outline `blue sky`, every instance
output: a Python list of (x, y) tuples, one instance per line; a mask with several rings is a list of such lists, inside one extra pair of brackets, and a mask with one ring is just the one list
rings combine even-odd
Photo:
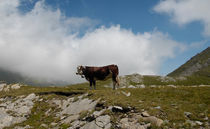
[[(204, 38), (201, 33), (203, 28), (202, 23), (198, 21), (195, 21), (189, 24), (183, 26), (179, 26), (171, 22), (170, 21), (169, 16), (156, 13), (153, 9), (155, 5), (156, 5), (161, 1), (157, 0), (150, 1), (146, 0), (131, 0), (133, 1), (125, 0), (88, 0), (90, 1), (84, 0), (68, 0), (64, 1), (54, 0), (46, 0), (46, 3), (50, 5), (55, 8), (59, 8), (66, 16), (73, 17), (71, 16), (78, 17), (88, 17), (94, 19), (98, 21), (98, 26), (103, 25), (107, 26), (119, 24), (123, 28), (129, 29), (136, 33), (148, 31), (152, 31), (153, 29), (157, 29), (164, 33), (168, 33), (174, 40), (185, 43), (185, 44), (189, 44), (193, 42), (199, 42), (207, 39)], [(208, 47), (209, 45), (207, 42), (206, 44), (197, 48), (194, 48), (183, 53), (179, 55), (176, 58), (165, 60), (161, 68), (160, 73), (164, 75), (172, 71), (179, 66), (184, 63), (193, 56)]]
[[(36, 72), (39, 68), (45, 70), (48, 63), (45, 62), (64, 61), (62, 65), (56, 65), (48, 69), (45, 76), (48, 76), (54, 69), (56, 74), (59, 70), (62, 78), (67, 78), (74, 75), (63, 72), (74, 70), (66, 66), (74, 67), (79, 64), (96, 65), (103, 65), (111, 63), (117, 63), (121, 68), (122, 74), (129, 74), (135, 72), (142, 74), (156, 74), (165, 75), (177, 68), (191, 58), (191, 57), (205, 49), (209, 46), (210, 28), (210, 17), (206, 11), (210, 11), (207, 5), (210, 4), (210, 0), (185, 0), (181, 1), (177, 0), (131, 0), (66, 0), (8, 0), (8, 3), (2, 3), (1, 9), (3, 10), (1, 16), (6, 20), (1, 22), (4, 32), (8, 31), (7, 37), (0, 37), (0, 43), (9, 44), (8, 39), (15, 39), (18, 33), (22, 33), (15, 42), (20, 46), (23, 44), (30, 44), (27, 49), (34, 50), (43, 52), (38, 56), (33, 56), (38, 54), (31, 53), (27, 56), (23, 54), (16, 57), (17, 55), (12, 56), (4, 61), (13, 64), (21, 64), (14, 70), (28, 76), (30, 75), (22, 69), (23, 66), (29, 69), (33, 68)], [(41, 63), (46, 63), (44, 66), (35, 66), (29, 63), (32, 57), (37, 59)], [(18, 62), (13, 58), (24, 57), (25, 63)], [(33, 71), (29, 71), (32, 77), (41, 75)], [(14, 22), (8, 25), (8, 21), (12, 19)], [(7, 30), (11, 26), (13, 26), (12, 31)], [(48, 55), (53, 55), (55, 52), (56, 58)], [(58, 79), (52, 76), (48, 78)], [(10, 15), (3, 15), (8, 13), (9, 11)], [(3, 51), (1, 54), (6, 55)], [(51, 44), (45, 42), (53, 42)], [(103, 56), (104, 60), (100, 60)], [(111, 45), (113, 48), (109, 49)], [(2, 65), (1, 67), (8, 67)]]

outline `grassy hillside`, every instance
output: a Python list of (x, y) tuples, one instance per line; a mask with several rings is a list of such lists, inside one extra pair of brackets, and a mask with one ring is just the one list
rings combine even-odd
[[(3, 91), (0, 92), (0, 98), (15, 98), (19, 96), (26, 95), (34, 93), (38, 96), (41, 101), (36, 101), (31, 113), (27, 119), (27, 120), (21, 123), (10, 126), (8, 129), (13, 128), (16, 126), (23, 126), (23, 127), (28, 125), (33, 128), (52, 128), (51, 123), (58, 123), (62, 120), (55, 117), (55, 113), (60, 110), (59, 107), (53, 106), (49, 104), (50, 100), (59, 99), (64, 100), (73, 97), (75, 98), (81, 94), (88, 93), (88, 98), (95, 100), (100, 99), (98, 103), (99, 107), (98, 108), (113, 106), (120, 106), (124, 108), (131, 108), (134, 113), (139, 113), (143, 111), (147, 111), (151, 115), (161, 118), (164, 122), (159, 128), (196, 128), (202, 127), (205, 128), (209, 128), (208, 124), (210, 116), (210, 91), (209, 87), (180, 87), (174, 88), (170, 87), (154, 88), (150, 87), (142, 88), (126, 88), (115, 90), (108, 88), (103, 87), (103, 85), (109, 84), (111, 80), (104, 82), (97, 82), (97, 90), (89, 90), (89, 87), (87, 83), (79, 84), (63, 87), (40, 87), (24, 86), (17, 90)], [(124, 113), (114, 112), (107, 111), (103, 113), (111, 116), (112, 128), (115, 128), (119, 120), (127, 115), (131, 115), (130, 112)], [(201, 126), (195, 125), (191, 127), (189, 121), (199, 121), (203, 123)], [(70, 124), (61, 124), (59, 128), (65, 129), (72, 125)], [(86, 112), (82, 112), (80, 118), (86, 117), (84, 116), (89, 114)], [(46, 115), (46, 113), (49, 109), (53, 109), (50, 115)], [(190, 116), (186, 117), (185, 112), (190, 112)], [(130, 97), (125, 95), (122, 93), (130, 93)], [(152, 125), (151, 128), (154, 129), (158, 128), (158, 127)], [(47, 125), (47, 127), (42, 127), (43, 124)], [(139, 118), (139, 123), (143, 122)], [(98, 110), (97, 108), (94, 110)], [(76, 101), (77, 99), (73, 100)]]

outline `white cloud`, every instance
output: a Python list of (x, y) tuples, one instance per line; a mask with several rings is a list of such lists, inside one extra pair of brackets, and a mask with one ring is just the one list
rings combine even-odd
[(209, 14), (210, 10), (209, 6), (210, 4), (210, 0), (162, 0), (164, 1), (160, 1), (154, 8), (155, 11), (161, 13), (165, 13), (171, 16), (173, 22), (178, 23), (176, 24), (182, 25), (195, 21), (200, 21), (203, 25), (204, 23), (204, 35), (206, 36), (210, 36), (210, 16)]
[(77, 65), (98, 65), (117, 64), (120, 69), (120, 74), (128, 74), (136, 72), (143, 74), (157, 74), (162, 61), (167, 58), (171, 58), (175, 56), (175, 52), (182, 50), (185, 46), (173, 40), (166, 34), (164, 34), (156, 30), (149, 32), (135, 34), (130, 30), (123, 29), (118, 25), (107, 28), (103, 26), (94, 30), (86, 32), (84, 36), (77, 36), (76, 30), (80, 31), (85, 26), (94, 26), (95, 21), (88, 18), (66, 17), (59, 10), (53, 10), (46, 6), (43, 1), (37, 2), (34, 8), (29, 12), (23, 14), (18, 11), (19, 1), (9, 0), (0, 3), (0, 58), (1, 62), (0, 67), (8, 70), (17, 72), (29, 77), (40, 79), (46, 79), (52, 81), (66, 81), (71, 83), (75, 83), (81, 81), (80, 77), (75, 75)]

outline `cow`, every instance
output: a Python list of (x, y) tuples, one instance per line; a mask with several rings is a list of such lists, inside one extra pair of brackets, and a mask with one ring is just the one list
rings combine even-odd
[(88, 80), (90, 85), (90, 89), (92, 89), (92, 84), (94, 85), (94, 89), (96, 89), (96, 80), (106, 80), (110, 78), (112, 78), (113, 84), (113, 89), (115, 90), (116, 83), (119, 87), (119, 79), (118, 75), (119, 73), (118, 66), (113, 64), (111, 65), (109, 65), (100, 67), (84, 66), (78, 66), (77, 69), (76, 75), (80, 75), (82, 78), (86, 78), (86, 80)]

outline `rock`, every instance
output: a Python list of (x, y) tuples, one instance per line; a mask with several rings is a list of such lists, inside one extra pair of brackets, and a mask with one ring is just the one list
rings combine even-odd
[(93, 114), (96, 118), (97, 117), (104, 113), (105, 110), (106, 112), (106, 109), (102, 109), (101, 111), (94, 111)]
[(83, 111), (87, 111), (86, 110), (90, 111), (94, 109), (99, 100), (93, 101), (87, 98), (83, 99), (80, 100), (80, 99), (77, 101), (69, 104), (69, 106), (65, 107), (60, 107), (64, 110), (61, 111), (61, 114), (67, 114), (72, 115), (77, 114)]
[(102, 128), (105, 128), (107, 124), (108, 125), (110, 122), (110, 116), (108, 115), (103, 115), (105, 116), (100, 116), (96, 118), (95, 122), (96, 120), (95, 124), (96, 122), (96, 125)]
[(204, 120), (208, 120), (208, 117), (205, 117)]
[(128, 122), (128, 118), (122, 118), (120, 121), (120, 123), (127, 123)]
[(127, 93), (123, 91), (121, 91), (121, 93), (128, 97), (132, 94), (129, 92)]
[(83, 125), (87, 123), (85, 121), (81, 121), (77, 120), (71, 123), (72, 126), (67, 129), (75, 129), (79, 128), (82, 129), (79, 127), (83, 126), (85, 126)]
[(53, 122), (49, 125), (56, 126), (58, 124), (54, 122)]
[(140, 114), (144, 117), (149, 117), (150, 115), (145, 111)]
[[(110, 117), (109, 115), (103, 115), (105, 116), (100, 116), (98, 117), (94, 120), (85, 124), (85, 125), (80, 128), (81, 129), (109, 129), (111, 128)], [(73, 129), (79, 126), (75, 126), (76, 124), (79, 125), (80, 122), (78, 120), (75, 124), (75, 122), (71, 124), (73, 125), (72, 128)]]
[(129, 85), (129, 83), (126, 78), (126, 76), (121, 76), (120, 78), (119, 76), (120, 83), (120, 87), (127, 87), (125, 86)]
[(157, 106), (153, 108), (157, 109), (161, 109), (161, 107), (159, 106)]
[(143, 84), (139, 85), (136, 85), (137, 88), (145, 88), (145, 85)]
[(151, 127), (151, 123), (146, 123), (148, 124), (143, 125), (145, 129), (150, 128)]
[(203, 123), (199, 121), (195, 121), (196, 124), (200, 126), (204, 124)]
[(84, 94), (80, 96), (78, 96), (78, 99), (82, 99), (84, 97), (88, 96), (88, 93), (87, 93), (85, 94)]
[(124, 118), (120, 120), (120, 128), (125, 129), (145, 129), (145, 127), (144, 126), (139, 124), (138, 121), (138, 119), (133, 119), (133, 120), (128, 118)]
[(158, 86), (155, 85), (150, 85), (150, 87), (154, 88)]
[(113, 106), (112, 109), (113, 112), (122, 112), (123, 110), (123, 108), (119, 106)]
[(29, 125), (27, 125), (24, 127), (17, 126), (13, 129), (31, 129), (34, 128)]
[(77, 114), (75, 115), (69, 116), (62, 121), (62, 123), (66, 123), (67, 124), (72, 122), (73, 121), (78, 119), (79, 117), (79, 115)]
[(62, 104), (61, 106), (62, 103), (61, 100), (59, 100), (53, 99), (52, 102), (53, 103), (57, 105), (59, 109), (60, 107), (61, 109)]
[(192, 126), (196, 126), (196, 123), (190, 120), (186, 120), (186, 123), (190, 124)]
[(189, 116), (193, 113), (188, 112), (184, 112), (184, 115), (187, 117), (191, 117)]
[(175, 85), (167, 85), (168, 87), (177, 88)]
[(151, 123), (159, 127), (160, 127), (163, 122), (164, 121), (160, 119), (153, 116), (148, 116), (150, 117), (144, 117), (142, 118), (143, 120)]
[(15, 90), (20, 88), (21, 86), (21, 85), (17, 83), (18, 84), (15, 84), (11, 85), (11, 89), (15, 89)]
[[(79, 129), (102, 129), (102, 128), (96, 125), (95, 122), (96, 121), (92, 121), (92, 122), (86, 124), (82, 127)], [(72, 129), (73, 129), (73, 128), (72, 127)]]
[(46, 128), (49, 126), (45, 124), (41, 124), (40, 126)]
[(176, 80), (174, 78), (166, 76), (161, 76), (160, 78), (161, 82), (175, 82)]
[(0, 86), (0, 91), (2, 91), (7, 84), (5, 83), (1, 83)]
[(32, 109), (34, 104), (33, 101), (39, 97), (33, 93), (24, 98), (22, 96), (18, 99), (15, 101), (11, 99), (5, 102), (0, 104), (0, 128), (2, 128), (13, 125), (14, 124), (22, 122), (26, 120), (28, 115), (31, 113), (31, 109)]
[(143, 82), (142, 77), (143, 79), (143, 76), (138, 74), (132, 74), (130, 78), (130, 81), (134, 83), (142, 83)]
[(33, 93), (30, 94), (25, 98), (22, 100), (32, 100), (36, 98), (36, 95)]
[(135, 86), (131, 85), (129, 85), (128, 88), (137, 88)]
[(11, 86), (8, 85), (4, 86), (4, 89), (2, 89), (6, 92), (10, 90), (10, 87)]

